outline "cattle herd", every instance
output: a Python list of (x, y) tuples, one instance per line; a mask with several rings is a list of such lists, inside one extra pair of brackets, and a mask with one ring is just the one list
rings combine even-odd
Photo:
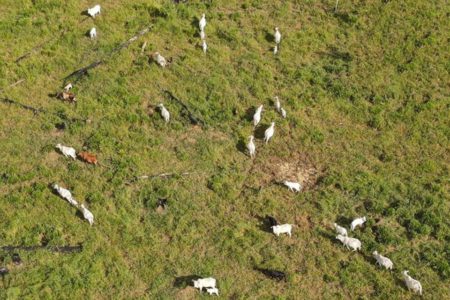
[[(53, 188), (56, 193), (70, 204), (78, 208), (88, 222), (93, 226), (94, 220), (94, 215), (88, 210), (84, 204), (80, 204), (73, 197), (70, 191), (54, 183)], [(355, 251), (361, 250), (362, 244), (360, 240), (348, 236), (348, 233), (346, 228), (334, 223), (334, 227), (337, 234), (336, 239), (340, 241), (346, 248)], [(219, 295), (219, 291), (217, 287), (217, 282), (215, 278), (210, 277), (197, 279), (192, 282), (193, 286), (201, 291), (206, 288), (207, 293), (211, 295)], [(282, 234), (292, 235), (293, 224), (278, 224), (277, 220), (269, 215), (265, 217), (274, 235), (279, 236)], [(421, 295), (422, 293), (422, 287), (420, 282), (410, 276), (407, 270), (402, 272), (406, 287), (410, 290)], [(375, 251), (372, 254), (377, 264), (389, 270), (393, 270), (393, 262), (388, 258)], [(202, 49), (206, 53), (207, 49), (205, 29), (207, 24), (206, 17), (204, 13), (199, 22), (200, 35), (202, 43)], [(56, 148), (65, 156), (73, 159), (77, 159), (77, 152), (73, 147), (65, 146), (57, 143)], [(285, 273), (276, 270), (256, 269), (272, 278), (280, 280), (285, 278)], [(301, 183), (284, 180), (282, 183), (292, 192), (299, 192), (303, 189)], [(88, 163), (97, 164), (97, 160), (94, 154), (86, 152), (79, 152), (78, 157)], [(272, 52), (276, 54), (280, 52), (281, 34), (278, 27), (275, 28), (274, 39), (275, 45)], [(275, 131), (275, 122), (271, 122), (271, 125), (264, 131), (264, 142), (267, 144), (274, 135)], [(253, 126), (256, 127), (261, 121), (263, 109), (263, 104), (257, 107), (253, 116)], [(250, 158), (254, 158), (256, 154), (256, 147), (253, 135), (250, 135), (247, 147)], [(280, 98), (274, 97), (275, 110), (284, 118), (286, 118), (286, 111), (281, 105)], [(361, 217), (353, 220), (350, 225), (350, 229), (352, 232), (367, 221), (366, 217)], [(152, 57), (157, 64), (162, 67), (166, 67), (167, 61), (159, 52), (155, 52)], [(161, 115), (165, 122), (170, 122), (170, 113), (162, 103), (158, 105)], [(73, 85), (69, 83), (60, 94), (63, 99), (72, 97), (75, 102), (75, 96), (69, 92)], [(94, 18), (100, 14), (101, 10), (100, 4), (95, 6), (87, 10), (88, 15)], [(90, 38), (97, 38), (97, 32), (94, 27), (89, 32)], [(166, 199), (159, 199), (159, 206), (164, 208), (168, 205)]]

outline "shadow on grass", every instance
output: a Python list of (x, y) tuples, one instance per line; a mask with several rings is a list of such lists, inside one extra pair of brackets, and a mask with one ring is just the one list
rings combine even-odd
[(193, 280), (196, 280), (202, 278), (201, 276), (195, 275), (188, 275), (186, 276), (182, 276), (176, 277), (174, 282), (173, 285), (175, 287), (180, 288), (184, 288), (187, 286), (193, 286)]
[(256, 139), (264, 139), (265, 133), (265, 131), (271, 126), (268, 124), (261, 124), (261, 123), (255, 128), (254, 133), (254, 135)]
[(277, 220), (271, 216), (267, 215), (264, 217), (258, 215), (255, 217), (259, 222), (259, 229), (265, 232), (269, 233), (273, 233), (271, 226), (274, 226), (278, 224)]
[(242, 140), (240, 140), (236, 145), (236, 149), (245, 155), (248, 156), (247, 149), (247, 147), (244, 141)]

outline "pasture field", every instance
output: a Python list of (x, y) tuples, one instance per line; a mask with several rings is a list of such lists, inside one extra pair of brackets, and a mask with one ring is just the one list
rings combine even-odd
[[(365, 1), (341, 0), (336, 12), (333, 0), (270, 1), (266, 0), (191, 1), (177, 4), (172, 1), (135, 0), (119, 1), (0, 0), (0, 246), (54, 246), (83, 244), (81, 253), (59, 253), (46, 250), (18, 251), (24, 264), (14, 266), (10, 251), (0, 250), (0, 265), (11, 270), (0, 282), (0, 299), (208, 299), (187, 284), (192, 275), (214, 276), (223, 299), (419, 299), (406, 289), (400, 273), (406, 269), (423, 284), (423, 299), (450, 299), (450, 206), (449, 177), (450, 97), (449, 6), (446, 0)], [(362, 252), (349, 252), (335, 238), (334, 221), (347, 227), (353, 218), (365, 215), (369, 221), (351, 235), (362, 241)], [(66, 75), (101, 58), (105, 61), (74, 84), (77, 104), (66, 103), (52, 96), (63, 88)], [(55, 182), (70, 189), (78, 201), (86, 203), (96, 218), (92, 228), (69, 204), (54, 194), (49, 185)], [(57, 142), (97, 154), (100, 164), (95, 166), (66, 158), (54, 149)], [(281, 222), (295, 224), (292, 238), (270, 234), (261, 219), (268, 213)], [(256, 106), (264, 104), (261, 124), (256, 129), (256, 159), (250, 160), (244, 147), (253, 131), (251, 116)], [(201, 50), (197, 23), (202, 13), (207, 16), (206, 37), (209, 48), (206, 55)], [(387, 271), (376, 266), (371, 254), (374, 250), (394, 260), (394, 271)], [(286, 282), (276, 282), (255, 271), (255, 267), (280, 270), (287, 273)], [(183, 107), (164, 93), (165, 89), (182, 101), (205, 125), (192, 125)], [(278, 183), (286, 179), (301, 181), (306, 188), (296, 195)], [(151, 30), (122, 50), (113, 52), (120, 44), (151, 24)], [(274, 27), (279, 26), (283, 38), (278, 56), (272, 54)], [(171, 61), (169, 67), (161, 68), (147, 56), (157, 51)], [(261, 136), (272, 120), (276, 122), (275, 136), (264, 146)], [(283, 120), (273, 108), (273, 97), (278, 95), (288, 115)], [(166, 125), (155, 106), (162, 102), (171, 113), (172, 120)], [(81, 12), (98, 3), (103, 12), (93, 20)], [(168, 198), (168, 209), (162, 213), (155, 210), (158, 198)], [(175, 176), (133, 180), (137, 176), (174, 172)], [(36, 114), (4, 99), (41, 109)], [(98, 38), (93, 41), (85, 35), (95, 25)], [(31, 54), (17, 62), (15, 60), (31, 50)]]

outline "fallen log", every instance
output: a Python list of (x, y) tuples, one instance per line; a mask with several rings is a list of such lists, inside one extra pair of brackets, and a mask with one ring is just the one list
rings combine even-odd
[(74, 83), (75, 83), (80, 80), (83, 76), (87, 75), (89, 70), (93, 69), (106, 62), (106, 59), (111, 56), (115, 53), (120, 51), (125, 48), (127, 48), (130, 44), (136, 40), (141, 36), (149, 32), (153, 25), (151, 25), (140, 31), (135, 35), (126, 41), (121, 43), (120, 45), (110, 51), (105, 57), (94, 62), (73, 72), (63, 79), (66, 81), (71, 78), (73, 78)]
[(0, 102), (2, 102), (6, 104), (15, 105), (23, 109), (27, 110), (32, 111), (34, 115), (39, 115), (37, 114), (43, 113), (56, 116), (63, 120), (68, 122), (85, 121), (84, 119), (78, 118), (69, 118), (63, 114), (59, 113), (51, 112), (41, 108), (37, 108), (32, 106), (26, 105), (12, 99), (8, 98), (0, 98)]
[(35, 246), (1, 246), (0, 249), (4, 251), (10, 252), (18, 250), (27, 251), (47, 250), (48, 251), (62, 253), (66, 253), (81, 252), (82, 250), (82, 246), (80, 243), (79, 245), (73, 246), (45, 246), (41, 245)]
[(171, 92), (167, 90), (163, 90), (163, 92), (167, 94), (171, 100), (172, 100), (178, 103), (184, 110), (192, 124), (196, 125), (200, 125), (204, 127), (206, 126), (205, 122), (196, 116), (194, 114), (188, 107), (185, 103), (178, 98), (174, 96)]
[(67, 29), (62, 30), (60, 34), (61, 35), (57, 35), (53, 36), (42, 43), (38, 45), (33, 48), (28, 52), (22, 55), (15, 60), (15, 63), (19, 63), (22, 60), (26, 58), (32, 54), (39, 51), (41, 49), (45, 46), (49, 44), (51, 42), (56, 39), (57, 40), (61, 38), (67, 31), (69, 29), (65, 28)]

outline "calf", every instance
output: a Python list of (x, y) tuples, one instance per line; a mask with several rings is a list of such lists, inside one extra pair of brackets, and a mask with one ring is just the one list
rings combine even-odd
[(80, 209), (84, 217), (89, 223), (92, 226), (94, 222), (94, 217), (92, 213), (82, 204), (81, 203)]
[(207, 288), (207, 293), (210, 295), (215, 295), (219, 296), (219, 292), (217, 288)]
[(334, 226), (335, 228), (337, 233), (341, 235), (346, 236), (348, 235), (346, 228), (342, 227), (335, 223), (334, 222)]
[(101, 10), (101, 6), (97, 4), (93, 7), (87, 10), (88, 15), (92, 17), (93, 18), (94, 18), (98, 15), (100, 14)]
[(300, 183), (296, 182), (284, 181), (283, 184), (288, 187), (289, 191), (298, 192), (300, 192), (301, 188), (302, 188)]
[(350, 248), (354, 251), (361, 250), (361, 243), (358, 239), (354, 238), (347, 237), (339, 234), (340, 235), (336, 236), (336, 239), (340, 240), (347, 248), (347, 249), (351, 249)]
[(285, 233), (289, 235), (291, 237), (292, 224), (282, 224), (284, 225), (279, 225), (271, 226), (272, 230), (273, 228), (273, 233), (277, 236), (278, 236), (283, 233)]
[(201, 292), (203, 288), (216, 288), (216, 279), (210, 277), (208, 278), (202, 278), (197, 280), (193, 280), (194, 287), (197, 288), (198, 288)]
[(384, 267), (389, 270), (392, 270), (393, 266), (393, 262), (388, 258), (383, 256), (376, 251), (375, 252), (374, 250), (373, 255), (377, 262), (380, 266)]

